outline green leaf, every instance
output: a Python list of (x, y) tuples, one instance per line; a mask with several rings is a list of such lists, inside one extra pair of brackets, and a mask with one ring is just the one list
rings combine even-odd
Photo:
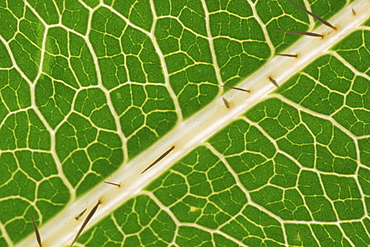
[[(73, 246), (361, 246), (370, 246), (370, 29), (369, 0), (312, 0), (295, 2), (336, 26), (336, 30), (327, 27), (286, 0), (202, 0), (104, 1), (90, 0), (70, 1), (0, 0), (0, 15), (3, 21), (0, 30), (0, 203), (0, 246), (37, 246), (31, 214), (35, 217), (44, 244), (50, 246), (66, 246), (71, 244), (90, 211), (99, 202), (97, 210)], [(285, 33), (277, 30), (323, 33), (321, 38)], [(278, 52), (298, 56), (294, 57), (277, 56)], [(251, 93), (236, 90), (231, 87), (246, 89)], [(276, 89), (274, 80), (281, 86)]]

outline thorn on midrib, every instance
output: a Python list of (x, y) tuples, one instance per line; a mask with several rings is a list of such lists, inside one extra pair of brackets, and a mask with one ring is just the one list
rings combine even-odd
[(69, 246), (72, 247), (75, 242), (78, 238), (87, 224), (95, 213), (98, 207), (101, 203), (100, 199), (98, 202), (90, 212), (81, 226), (78, 232), (71, 245)]
[(251, 91), (246, 89), (235, 87), (228, 86), (222, 85), (219, 86), (226, 88), (233, 89), (245, 92), (250, 93)]
[(223, 97), (222, 97), (225, 107), (229, 109), (230, 107), (230, 103)]
[(37, 224), (36, 223), (33, 217), (32, 213), (30, 213), (31, 218), (33, 223), (34, 231), (35, 231), (36, 239), (40, 247), (42, 247), (42, 242), (40, 234), (38, 230)]
[(311, 32), (296, 31), (290, 30), (275, 30), (278, 32), (288, 33), (295, 34), (304, 35), (308, 36), (319, 37), (323, 38), (324, 36), (325, 35)]
[(87, 210), (87, 208), (85, 208), (79, 215), (74, 218), (77, 220), (79, 220), (82, 216)]
[(275, 55), (282, 56), (291, 57), (298, 58), (298, 54), (287, 54), (279, 53)]
[(272, 82), (278, 89), (280, 87), (276, 80), (271, 76), (269, 76), (269, 78), (270, 82)]
[(121, 187), (121, 184), (111, 182), (107, 181), (104, 181), (104, 183), (118, 187)]
[(156, 164), (166, 156), (174, 149), (175, 149), (175, 146), (173, 146), (169, 149), (158, 158), (153, 162), (145, 169), (140, 173), (142, 174), (148, 170)]
[(292, 3), (297, 7), (303, 11), (310, 15), (323, 24), (335, 30), (337, 30), (337, 27), (334, 26), (328, 22), (321, 18), (304, 8), (299, 5), (293, 1), (292, 0), (288, 0)]

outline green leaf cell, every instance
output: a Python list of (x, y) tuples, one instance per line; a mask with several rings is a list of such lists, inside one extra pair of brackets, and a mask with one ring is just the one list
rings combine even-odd
[(296, 189), (283, 190), (277, 187), (273, 186), (265, 186), (265, 187), (256, 191), (251, 192), (252, 201), (265, 208), (274, 214), (278, 216), (283, 219), (287, 220), (310, 221), (312, 217), (307, 206), (306, 207), (304, 199), (302, 196)]
[(173, 127), (177, 120), (177, 115), (174, 111), (174, 105), (172, 100), (166, 87), (159, 85), (148, 85), (126, 84), (112, 92), (111, 95), (113, 103), (116, 113), (120, 116), (120, 120), (122, 131), (127, 138), (129, 138), (128, 143), (129, 156), (134, 157), (140, 152), (148, 147), (154, 142), (166, 133)]
[(2, 7), (1, 9), (0, 7), (0, 14), (5, 21), (4, 22), (1, 29), (0, 30), (0, 34), (4, 39), (8, 41), (15, 36), (15, 34), (17, 30), (18, 20), (16, 20), (20, 17), (17, 18), (13, 15), (11, 11), (7, 10), (7, 9)]
[(3, 42), (0, 42), (0, 67), (3, 68), (10, 68), (12, 66), (12, 62), (10, 58), (9, 53)]
[[(2, 100), (6, 106), (6, 111), (11, 112), (26, 108), (31, 105), (30, 87), (26, 80), (21, 76), (17, 70), (13, 68), (9, 70), (0, 70), (0, 88), (1, 96)], [(0, 118), (2, 120), (4, 119)]]
[(0, 150), (14, 150), (20, 148), (26, 148), (42, 150), (50, 150), (50, 134), (38, 116), (35, 111), (31, 109), (27, 111), (20, 111), (16, 113), (9, 115), (6, 119), (4, 123), (0, 128), (0, 135), (4, 138), (0, 145)]
[(341, 223), (341, 226), (345, 233), (351, 241), (356, 246), (366, 246), (370, 244), (370, 239), (367, 228), (366, 230), (362, 222), (356, 221), (354, 222), (345, 222)]
[(131, 22), (139, 27), (144, 29), (148, 31), (150, 31), (152, 26), (153, 20), (153, 14), (151, 8), (151, 7), (148, 1), (139, 0), (139, 1), (130, 0), (126, 3), (119, 1), (114, 1), (113, 8), (116, 10), (125, 17), (129, 19), (130, 21)]
[(354, 67), (359, 71), (368, 75), (370, 75), (370, 65), (369, 61), (370, 57), (370, 53), (368, 48), (366, 48), (370, 42), (370, 31), (366, 30), (357, 30), (349, 35), (334, 47), (332, 49), (335, 51)]
[(15, 37), (10, 43), (10, 47), (16, 62), (19, 67), (29, 80), (33, 81), (36, 77), (39, 70), (40, 63), (41, 51), (22, 34), (18, 33)]
[(322, 246), (352, 246), (345, 236), (343, 234), (340, 228), (336, 225), (331, 225), (327, 224), (323, 225), (316, 224), (312, 224), (311, 226), (314, 234)]
[(64, 7), (62, 11), (62, 24), (82, 34), (86, 34), (88, 21), (89, 14), (89, 10), (85, 8), (82, 4), (77, 1), (65, 1), (65, 5), (62, 7)]
[(296, 224), (288, 223), (284, 225), (284, 226), (286, 230), (287, 237), (289, 246), (290, 245), (297, 246), (307, 246), (318, 247), (319, 245), (316, 239), (313, 235), (312, 231), (309, 227), (308, 225), (302, 224)]
[(42, 75), (37, 82), (35, 87), (36, 103), (41, 113), (51, 127), (54, 128), (61, 123), (70, 111), (72, 107), (72, 102), (75, 96), (75, 89), (64, 83), (57, 80), (54, 80), (49, 77), (45, 75)]
[[(22, 34), (23, 34), (40, 49), (42, 46), (42, 42), (44, 37), (45, 27), (39, 18), (28, 8), (26, 8), (25, 14), (25, 18), (21, 20), (19, 24), (19, 28)], [(17, 1), (8, 1), (11, 2), (19, 2)]]
[(82, 114), (86, 117), (91, 119), (92, 123), (96, 126), (105, 129), (112, 130), (116, 130), (116, 126), (114, 118), (108, 106), (106, 97), (103, 91), (98, 88), (92, 88), (90, 89), (83, 90), (78, 93), (76, 99), (74, 109)]
[(35, 0), (29, 0), (28, 2), (36, 11), (43, 19), (48, 25), (57, 24), (59, 20), (59, 14), (57, 10), (57, 7), (54, 1), (43, 0), (39, 1)]
[(56, 134), (56, 150), (59, 158), (62, 162), (63, 167), (63, 171), (68, 180), (77, 190), (77, 195), (81, 195), (116, 170), (121, 164), (123, 160), (122, 142), (117, 136), (117, 134), (99, 130), (87, 119), (73, 112), (64, 124), (61, 125)]

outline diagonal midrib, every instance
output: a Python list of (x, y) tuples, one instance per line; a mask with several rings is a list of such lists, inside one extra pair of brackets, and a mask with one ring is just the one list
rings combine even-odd
[[(187, 154), (195, 147), (200, 145), (219, 130), (226, 126), (252, 106), (264, 99), (266, 95), (273, 91), (275, 87), (267, 78), (272, 75), (276, 80), (280, 84), (301, 70), (358, 27), (370, 17), (366, 10), (370, 9), (370, 0), (358, 0), (336, 14), (329, 22), (339, 27), (337, 32), (325, 26), (321, 26), (313, 32), (327, 33), (324, 39), (308, 37), (302, 37), (284, 53), (300, 53), (299, 58), (276, 57), (268, 61), (263, 67), (240, 83), (240, 87), (251, 89), (252, 94), (231, 90), (222, 97), (231, 102), (231, 108), (227, 109), (224, 105), (221, 98), (217, 98), (202, 110), (189, 119), (181, 123), (155, 144), (119, 169), (106, 180), (121, 184), (120, 188), (102, 183), (74, 202), (65, 207), (61, 212), (41, 228), (40, 232), (45, 246), (64, 246), (70, 244), (82, 223), (83, 217), (79, 222), (74, 219), (85, 207), (89, 212), (100, 198), (102, 203), (85, 230), (112, 212), (130, 198), (135, 195), (149, 183), (172, 165)], [(143, 174), (140, 173), (172, 145), (177, 146), (169, 155), (155, 166)], [(35, 238), (32, 234), (16, 246), (34, 246)], [(352, 9), (356, 9), (356, 17), (352, 13)]]

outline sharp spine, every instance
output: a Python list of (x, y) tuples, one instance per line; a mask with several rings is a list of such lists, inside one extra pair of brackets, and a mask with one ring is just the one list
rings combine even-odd
[(275, 55), (282, 56), (291, 57), (298, 58), (298, 54), (282, 54), (280, 53)]
[(40, 234), (38, 230), (37, 224), (36, 223), (31, 213), (30, 214), (33, 224), (34, 230), (35, 231), (36, 239), (40, 247), (42, 246), (42, 242)]
[(98, 202), (90, 212), (81, 226), (78, 232), (71, 245), (70, 246), (72, 247), (75, 242), (78, 238), (87, 224), (95, 213), (98, 207), (101, 203), (100, 199)]
[(229, 109), (230, 107), (230, 103), (223, 97), (222, 97), (224, 104), (226, 107), (227, 108)]
[(152, 163), (144, 170), (140, 173), (142, 174), (152, 167), (166, 156), (176, 147), (174, 146), (171, 147), (171, 148), (164, 153)]
[(87, 210), (87, 208), (85, 208), (79, 215), (74, 218), (77, 220), (79, 220)]
[(313, 17), (320, 22), (325, 25), (335, 30), (337, 30), (337, 28), (328, 22), (321, 18), (317, 16), (311, 12), (304, 8), (299, 5), (293, 1), (292, 0), (288, 0), (291, 2), (297, 7)]
[(122, 186), (120, 184), (107, 181), (104, 181), (104, 183), (115, 186), (120, 187)]
[(271, 76), (269, 76), (269, 80), (278, 88), (280, 87), (276, 80)]
[(321, 34), (309, 32), (296, 31), (282, 30), (275, 30), (278, 32), (288, 33), (295, 34), (305, 35), (308, 36), (319, 37), (323, 38), (324, 36)]
[(221, 87), (232, 89), (233, 89), (245, 92), (250, 93), (251, 91), (246, 89), (235, 87), (233, 87), (221, 85)]

